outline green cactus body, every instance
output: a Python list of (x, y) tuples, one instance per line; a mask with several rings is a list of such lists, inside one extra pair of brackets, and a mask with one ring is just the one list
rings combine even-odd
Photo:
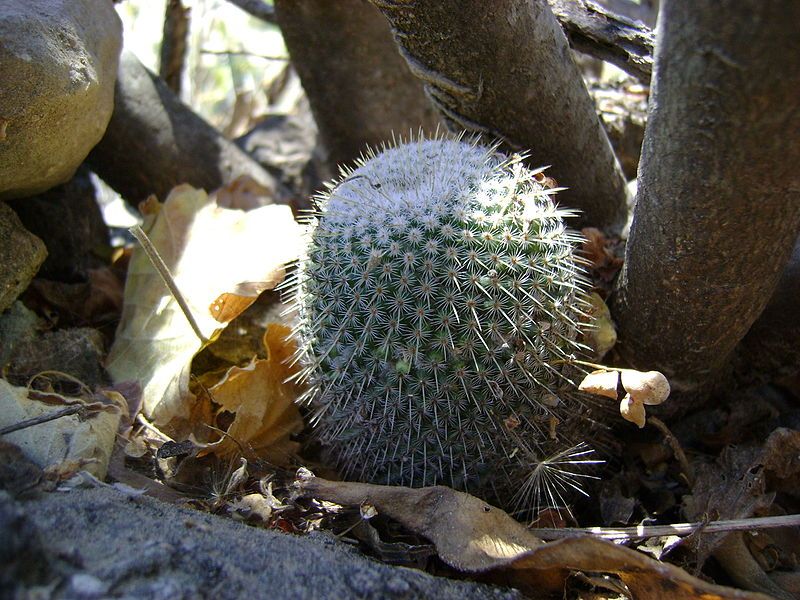
[[(537, 478), (533, 474), (547, 456), (559, 459), (586, 455), (584, 451), (568, 452), (576, 440), (560, 425), (577, 409), (570, 405), (565, 367), (576, 351), (585, 287), (573, 250), (578, 237), (566, 229), (562, 219), (571, 213), (554, 206), (551, 195), (517, 157), (510, 159), (490, 149), (460, 140), (419, 140), (370, 155), (319, 198), (319, 211), (311, 223), (309, 246), (295, 279), (299, 324), (296, 330), (303, 377), (310, 385), (306, 398), (311, 404), (316, 435), (346, 477), (378, 483), (415, 486), (446, 484), (507, 505)], [(574, 487), (568, 476), (561, 488)], [(557, 467), (551, 473), (568, 472)]]

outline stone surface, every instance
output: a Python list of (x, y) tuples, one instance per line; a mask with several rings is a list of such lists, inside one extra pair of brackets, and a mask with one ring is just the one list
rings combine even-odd
[[(42, 561), (49, 558), (50, 598), (124, 597), (129, 598), (215, 598), (220, 600), (244, 598), (317, 599), (361, 598), (366, 599), (435, 598), (439, 600), (517, 600), (523, 597), (513, 590), (435, 577), (413, 569), (393, 567), (367, 559), (355, 549), (320, 533), (302, 537), (251, 527), (232, 520), (159, 502), (146, 496), (129, 496), (109, 487), (41, 495), (32, 500), (17, 502), (0, 492), (0, 528), (7, 522), (5, 534), (14, 535), (16, 554), (38, 555)], [(42, 589), (40, 572), (18, 580), (17, 596), (30, 597)], [(0, 582), (5, 570), (25, 571), (18, 561), (0, 564)]]
[(109, 246), (109, 234), (100, 209), (95, 199), (95, 189), (89, 169), (81, 166), (71, 180), (44, 193), (28, 198), (23, 202), (15, 202), (10, 204), (25, 227), (44, 241), (49, 254), (38, 273), (38, 277), (69, 283), (86, 281), (88, 268), (101, 266), (106, 263), (98, 258), (103, 247)]
[(5, 367), (4, 377), (14, 385), (25, 385), (30, 378), (43, 371), (55, 371), (68, 374), (92, 388), (109, 382), (102, 366), (104, 354), (104, 341), (99, 331), (86, 327), (54, 330), (35, 337), (26, 338), (16, 343)]
[(0, 202), (0, 313), (9, 307), (17, 297), (27, 286), (46, 257), (47, 253), (44, 243), (37, 237), (25, 229), (16, 214), (4, 203)]
[(4, 0), (0, 5), (0, 133), (0, 199), (19, 198), (42, 192), (69, 179), (94, 145), (101, 139), (113, 111), (114, 86), (121, 43), (121, 24), (110, 0)]

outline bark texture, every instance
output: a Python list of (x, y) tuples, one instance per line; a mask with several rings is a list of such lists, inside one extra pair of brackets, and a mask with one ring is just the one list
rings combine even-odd
[(624, 358), (640, 369), (658, 369), (668, 377), (675, 391), (692, 392), (716, 377), (768, 301), (793, 248), (800, 224), (800, 112), (797, 101), (800, 88), (800, 36), (796, 35), (800, 17), (800, 3), (764, 2), (760, 0), (695, 1), (662, 3), (652, 92), (639, 175), (637, 200), (615, 310), (620, 336), (618, 347)]
[(93, 170), (128, 201), (136, 203), (154, 194), (163, 201), (171, 188), (180, 183), (187, 183), (210, 191), (243, 175), (248, 175), (274, 193), (274, 197), (283, 198), (283, 193), (275, 179), (255, 161), (180, 101), (157, 76), (148, 71), (133, 54), (124, 51), (121, 61), (115, 96), (114, 112), (104, 137), (86, 159)]
[(187, 42), (189, 30), (189, 20), (190, 10), (183, 5), (181, 0), (168, 0), (165, 10), (165, 15), (160, 54), (159, 75), (176, 95), (180, 96), (182, 80), (187, 50)]
[(500, 139), (511, 149), (531, 151), (531, 166), (552, 165), (547, 174), (569, 189), (558, 196), (562, 204), (584, 211), (574, 224), (614, 229), (620, 226), (626, 215), (626, 194), (625, 181), (577, 67), (572, 61), (567, 41), (545, 0), (443, 0), (436, 2), (419, 2), (412, 0), (372, 0), (389, 19), (399, 46), (413, 72), (425, 82), (426, 91), (452, 129), (478, 132), (490, 139)]
[(643, 24), (604, 8), (591, 0), (548, 0), (550, 7), (564, 30), (570, 44), (574, 49), (611, 63), (635, 77), (645, 84), (649, 84), (651, 77), (655, 37), (652, 31)]
[(773, 380), (777, 378), (797, 376), (800, 372), (800, 237), (798, 237), (791, 258), (778, 283), (775, 291), (764, 310), (748, 332), (737, 349), (736, 373), (746, 381), (757, 380)]
[(276, 0), (276, 17), (292, 59), (309, 99), (331, 167), (352, 162), (369, 146), (375, 146), (392, 139), (393, 134), (405, 136), (420, 129), (433, 133), (439, 124), (439, 117), (425, 96), (422, 85), (411, 73), (394, 44), (388, 25), (379, 12), (365, 0)]

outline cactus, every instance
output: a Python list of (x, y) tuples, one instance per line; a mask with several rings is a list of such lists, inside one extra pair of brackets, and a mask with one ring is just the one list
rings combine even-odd
[(586, 286), (573, 250), (578, 238), (562, 221), (572, 212), (556, 207), (540, 173), (523, 167), (521, 156), (507, 157), (492, 149), (458, 139), (418, 140), (371, 153), (316, 200), (318, 209), (310, 222), (308, 249), (294, 279), (301, 377), (310, 383), (304, 398), (312, 404), (315, 435), (346, 477), (372, 482), (414, 486), (446, 484), (507, 506), (527, 508), (543, 494), (548, 502), (556, 501), (550, 482), (558, 495), (575, 487), (580, 474), (564, 465), (586, 462), (587, 448), (576, 444), (575, 428), (566, 426), (578, 412), (566, 368), (578, 349)]

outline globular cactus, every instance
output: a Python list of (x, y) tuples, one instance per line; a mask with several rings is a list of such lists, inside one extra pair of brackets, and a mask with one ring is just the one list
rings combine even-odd
[(509, 158), (490, 148), (459, 140), (419, 140), (371, 154), (318, 199), (318, 211), (312, 219), (308, 249), (294, 280), (299, 323), (296, 329), (303, 378), (310, 382), (306, 398), (311, 404), (316, 435), (346, 477), (378, 483), (415, 486), (445, 484), (477, 494), (506, 507), (536, 503), (538, 493), (549, 493), (548, 503), (556, 502), (556, 493), (575, 487), (577, 474), (566, 463), (583, 463), (588, 450), (578, 443), (575, 428), (566, 426), (580, 410), (572, 401), (566, 369), (577, 350), (586, 286), (573, 250), (578, 239), (562, 222), (571, 212), (556, 207), (539, 171), (525, 169), (519, 156)]

